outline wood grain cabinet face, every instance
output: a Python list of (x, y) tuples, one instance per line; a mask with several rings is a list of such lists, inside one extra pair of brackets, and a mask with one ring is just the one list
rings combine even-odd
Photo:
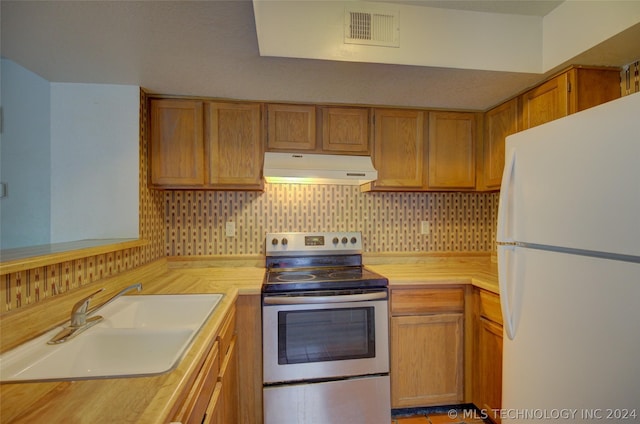
[[(480, 289), (474, 289), (474, 301), (476, 309), (475, 316), (475, 331), (473, 353), (474, 360), (472, 384), (473, 390), (472, 396), (474, 404), (488, 413), (499, 410), (501, 406), (502, 390), (502, 364), (503, 330), (499, 295)], [(498, 414), (489, 417), (495, 422), (501, 422)]]
[(520, 128), (524, 130), (567, 116), (569, 112), (568, 95), (569, 77), (566, 73), (556, 77), (529, 91), (521, 96), (522, 111)]
[(452, 112), (429, 112), (428, 161), (428, 189), (474, 189), (476, 184), (476, 151), (475, 147), (476, 129), (476, 114), (472, 113)]
[(204, 161), (203, 126), (203, 103), (199, 101), (153, 99), (150, 103), (150, 144), (151, 184), (160, 186), (164, 185), (175, 186), (203, 186), (205, 182)]
[(262, 189), (262, 114), (261, 105), (257, 103), (212, 102), (177, 99), (151, 99), (150, 104), (151, 150), (151, 185), (160, 188), (187, 189), (231, 189), (258, 190)]
[(316, 111), (314, 105), (293, 105), (267, 104), (267, 111), (268, 130), (267, 139), (267, 150), (274, 151), (311, 151), (316, 149)]
[(237, 342), (236, 325), (236, 310), (235, 305), (225, 318), (223, 323), (201, 368), (195, 377), (194, 382), (176, 408), (176, 413), (172, 421), (188, 424), (204, 423), (221, 424), (234, 423), (238, 422), (239, 412), (238, 355), (236, 347)]
[(517, 112), (518, 100), (515, 98), (506, 102), (487, 112), (484, 117), (483, 163), (483, 189), (498, 189), (500, 188), (505, 158), (505, 140), (507, 136), (514, 134), (517, 130)]
[(370, 153), (369, 146), (369, 108), (353, 108), (321, 107), (322, 124), (321, 128), (322, 144), (322, 149), (325, 152), (336, 153), (344, 153), (368, 155)]
[(535, 88), (521, 95), (522, 113), (520, 119), (519, 130), (525, 130), (615, 99), (620, 97), (620, 69), (607, 69), (573, 68), (557, 76)]
[(209, 103), (205, 104), (207, 119), (207, 140), (209, 164), (209, 185), (216, 186), (248, 188), (249, 187), (262, 188), (262, 164), (263, 156), (261, 132), (261, 106), (257, 104), (217, 103)]
[(391, 386), (392, 408), (400, 408), (454, 404), (463, 402), (464, 350), (464, 292), (462, 288), (448, 288), (446, 289), (393, 289), (391, 296)]
[(385, 189), (422, 189), (424, 185), (424, 175), (423, 171), (424, 157), (424, 130), (425, 112), (413, 110), (389, 109), (375, 109), (374, 114), (375, 125), (374, 132), (374, 154), (373, 158), (374, 166), (378, 172), (378, 178), (374, 184), (374, 188)]

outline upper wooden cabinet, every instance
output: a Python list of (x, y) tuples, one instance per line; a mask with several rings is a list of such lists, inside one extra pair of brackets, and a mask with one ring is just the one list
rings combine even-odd
[(378, 172), (378, 179), (372, 183), (368, 184), (364, 189), (369, 190), (421, 190), (424, 185), (424, 174), (423, 169), (425, 148), (424, 133), (426, 111), (395, 109), (374, 109), (374, 149), (373, 160), (374, 166)]
[(482, 175), (480, 184), (481, 188), (489, 190), (500, 188), (504, 165), (505, 147), (505, 138), (517, 131), (517, 112), (518, 100), (515, 98), (496, 107), (485, 113), (484, 120), (483, 157)]
[(476, 113), (448, 112), (429, 112), (428, 163), (428, 170), (427, 189), (474, 189), (476, 184)]
[(316, 109), (314, 105), (299, 105), (267, 104), (267, 150), (272, 151), (312, 151), (316, 149)]
[(208, 185), (222, 187), (252, 188), (260, 189), (262, 185), (262, 170), (263, 154), (261, 132), (261, 106), (257, 104), (225, 103), (207, 103), (205, 107), (207, 128), (207, 136), (205, 145), (208, 149), (209, 167)]
[(573, 68), (528, 91), (520, 96), (521, 108), (520, 121), (518, 130), (524, 130), (568, 115), (620, 97), (620, 69), (577, 68)]
[(267, 151), (303, 151), (312, 153), (368, 155), (370, 151), (369, 132), (369, 108), (357, 107), (344, 107), (300, 105), (268, 104), (267, 109)]
[(151, 184), (157, 186), (188, 186), (199, 187), (205, 184), (203, 136), (203, 103), (199, 101), (181, 100), (151, 100), (150, 107), (150, 148)]
[(366, 155), (370, 154), (369, 144), (369, 108), (327, 107), (320, 107), (322, 123), (321, 130), (322, 148), (323, 152), (338, 153), (349, 153)]
[(150, 99), (150, 145), (151, 185), (158, 188), (186, 189), (237, 189), (250, 190), (262, 188), (262, 142), (261, 105), (256, 103), (213, 102), (182, 99)]
[(486, 112), (484, 119), (484, 132), (482, 164), (482, 173), (477, 186), (482, 190), (495, 190), (500, 188), (502, 171), (504, 166), (505, 139), (508, 135), (546, 123), (620, 97), (620, 70), (613, 68), (589, 68), (577, 67), (568, 70), (516, 97)]

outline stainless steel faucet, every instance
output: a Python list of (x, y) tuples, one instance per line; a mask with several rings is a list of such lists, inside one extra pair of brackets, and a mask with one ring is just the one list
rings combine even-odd
[(142, 290), (142, 283), (137, 283), (123, 289), (103, 304), (89, 311), (89, 304), (91, 299), (97, 294), (104, 291), (104, 287), (100, 289), (79, 301), (73, 306), (69, 325), (64, 327), (58, 334), (48, 341), (48, 344), (57, 344), (65, 342), (69, 340), (101, 321), (103, 317), (98, 315), (96, 316), (90, 316), (124, 294), (135, 289), (139, 292)]

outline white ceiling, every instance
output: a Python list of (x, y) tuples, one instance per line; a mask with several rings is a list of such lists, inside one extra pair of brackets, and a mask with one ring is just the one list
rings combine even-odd
[[(249, 0), (217, 1), (18, 1), (4, 0), (0, 2), (2, 55), (52, 82), (97, 83), (138, 85), (155, 93), (255, 100), (372, 104), (471, 110), (484, 110), (544, 79), (546, 75), (510, 72), (483, 71), (415, 66), (269, 57), (260, 57), (252, 4)], [(562, 1), (442, 1), (418, 0), (405, 3), (499, 13), (515, 13), (543, 16)], [(640, 58), (640, 46), (629, 52), (630, 39), (640, 40), (640, 25), (636, 25), (633, 32), (627, 32), (620, 41), (614, 39), (583, 55), (583, 59), (599, 65), (622, 65)]]

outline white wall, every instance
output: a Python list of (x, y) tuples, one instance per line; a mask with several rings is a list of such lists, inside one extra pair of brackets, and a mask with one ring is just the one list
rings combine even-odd
[(7, 185), (6, 197), (0, 199), (0, 248), (5, 249), (50, 243), (50, 201), (51, 197), (49, 179), (51, 170), (50, 161), (50, 89), (49, 82), (32, 72), (9, 60), (1, 59), (1, 99), (3, 118), (0, 146), (0, 167), (1, 181)]
[[(542, 17), (463, 11), (428, 7), (351, 1), (272, 1), (253, 1), (260, 53), (263, 56), (272, 56), (382, 63), (518, 72), (541, 72), (542, 52)], [(400, 47), (396, 48), (343, 44), (345, 6), (354, 7), (360, 6), (366, 9), (399, 9)]]
[(572, 58), (578, 54), (593, 47), (640, 22), (640, 1), (617, 0), (601, 1), (590, 1), (566, 0), (543, 18), (543, 70), (547, 71)]
[(88, 84), (51, 83), (51, 190), (53, 194), (51, 202), (51, 243), (83, 239), (106, 238), (138, 238), (139, 231), (139, 86)]

